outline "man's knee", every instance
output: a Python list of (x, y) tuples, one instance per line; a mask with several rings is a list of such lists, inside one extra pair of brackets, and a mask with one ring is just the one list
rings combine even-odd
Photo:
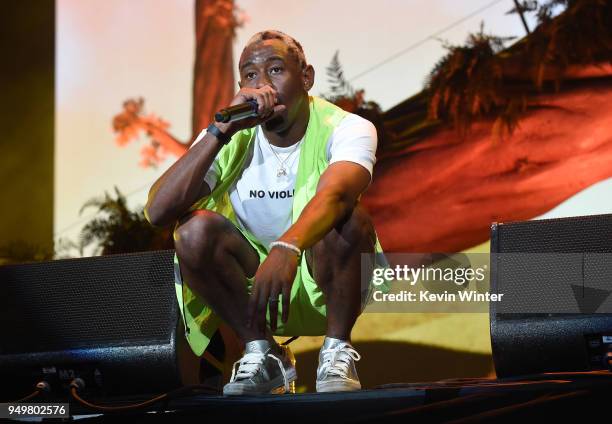
[(347, 216), (344, 220), (337, 224), (335, 228), (326, 235), (326, 240), (338, 246), (338, 248), (345, 248), (352, 249), (369, 245), (375, 243), (375, 235), (373, 225), (370, 217), (366, 210), (361, 205), (357, 205)]
[(228, 224), (226, 218), (219, 214), (208, 210), (199, 210), (194, 212), (180, 222), (178, 227), (174, 231), (174, 239), (176, 252), (178, 257), (208, 257), (212, 256), (214, 247), (219, 246), (222, 234), (226, 232)]
[(337, 224), (321, 241), (314, 246), (314, 257), (326, 257), (332, 252), (336, 255), (344, 256), (356, 253), (364, 253), (373, 250), (376, 238), (373, 225), (370, 217), (366, 210), (360, 205), (357, 205), (345, 219)]
[(343, 225), (341, 232), (342, 236), (350, 242), (357, 244), (374, 244), (376, 238), (373, 225), (371, 218), (363, 206), (357, 205), (353, 210), (345, 225)]

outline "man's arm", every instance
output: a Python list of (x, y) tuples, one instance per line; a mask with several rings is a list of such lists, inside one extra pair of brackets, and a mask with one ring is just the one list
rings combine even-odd
[[(330, 164), (320, 178), (315, 196), (308, 202), (297, 221), (278, 239), (296, 245), (303, 251), (318, 242), (341, 220), (351, 211), (360, 195), (368, 186), (371, 180), (369, 171), (363, 166), (353, 162), (341, 160)], [(259, 267), (255, 277), (255, 285), (248, 306), (249, 325), (261, 330), (265, 329), (266, 310), (270, 298), (275, 299), (282, 293), (282, 321), (286, 323), (289, 315), (289, 303), (291, 287), (299, 264), (295, 253), (287, 249), (275, 247), (270, 252), (263, 264)], [(271, 330), (276, 331), (278, 307), (277, 303), (270, 303)]]
[[(207, 133), (202, 140), (178, 160), (157, 180), (149, 191), (148, 200), (144, 210), (146, 219), (152, 224), (158, 226), (165, 226), (171, 224), (180, 218), (199, 199), (210, 194), (210, 189), (204, 181), (204, 177), (212, 164), (222, 145), (214, 135)], [(246, 88), (241, 88), (229, 105), (232, 106), (253, 99), (258, 102), (258, 116), (228, 123), (214, 123), (228, 137), (243, 129), (253, 127), (277, 116), (286, 109), (286, 105), (276, 105), (277, 99), (276, 91), (269, 85), (258, 89)]]
[(357, 163), (346, 161), (340, 161), (330, 164), (320, 177), (316, 194), (306, 205), (298, 219), (279, 239), (297, 246), (303, 251), (312, 246), (320, 240), (341, 220), (351, 211), (360, 196), (369, 185), (371, 177), (369, 171)]
[(376, 161), (375, 155), (377, 144), (377, 131), (372, 123), (357, 115), (349, 114), (341, 122), (334, 132), (333, 142), (329, 146), (331, 163), (320, 177), (315, 196), (308, 203), (295, 223), (279, 239), (293, 244), (303, 250), (307, 249), (319, 241), (346, 216), (349, 211), (354, 207), (359, 197), (369, 186), (374, 165)]
[[(176, 221), (200, 198), (210, 194), (210, 189), (204, 181), (204, 177), (222, 146), (214, 135), (207, 133), (202, 140), (176, 161), (154, 184), (149, 191), (147, 203), (144, 210), (145, 216), (150, 223), (156, 226), (166, 226)], [(218, 124), (219, 129), (224, 132), (228, 131), (226, 124)]]

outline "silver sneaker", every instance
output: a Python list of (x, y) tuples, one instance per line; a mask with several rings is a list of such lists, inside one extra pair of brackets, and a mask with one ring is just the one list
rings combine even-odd
[(268, 340), (256, 340), (246, 344), (244, 357), (234, 363), (230, 381), (223, 388), (223, 395), (242, 395), (295, 393), (295, 381), (297, 377), (295, 366), (295, 358), (289, 348), (285, 346), (280, 346), (283, 351), (283, 355), (273, 355)]
[(361, 359), (359, 353), (352, 347), (350, 343), (336, 339), (326, 337), (319, 356), (319, 364), (317, 369), (316, 392), (323, 392), (352, 391), (361, 389), (360, 383), (356, 369), (355, 362)]

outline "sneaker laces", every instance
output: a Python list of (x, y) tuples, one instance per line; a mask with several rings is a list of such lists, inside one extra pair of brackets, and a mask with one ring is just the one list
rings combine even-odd
[[(235, 380), (249, 379), (255, 376), (261, 369), (267, 355), (268, 356), (276, 360), (280, 368), (283, 378), (285, 390), (288, 392), (290, 388), (285, 369), (281, 360), (276, 356), (268, 352), (271, 350), (269, 348), (265, 353), (259, 352), (253, 352), (247, 353), (240, 359), (233, 364), (232, 369), (232, 374), (230, 378), (230, 383), (237, 381)], [(236, 373), (236, 365), (240, 364), (237, 371)]]
[(323, 375), (327, 374), (336, 375), (343, 378), (348, 379), (348, 372), (351, 360), (358, 361), (361, 359), (361, 355), (353, 348), (349, 344), (341, 343), (334, 347), (323, 350), (323, 363), (321, 367), (321, 371)]

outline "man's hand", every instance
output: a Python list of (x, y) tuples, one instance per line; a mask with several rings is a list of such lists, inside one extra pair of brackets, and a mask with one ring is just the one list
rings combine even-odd
[(228, 106), (234, 106), (238, 104), (247, 102), (249, 100), (256, 100), (258, 104), (258, 116), (239, 120), (228, 123), (215, 123), (224, 133), (234, 134), (238, 131), (256, 126), (276, 117), (286, 110), (286, 106), (278, 103), (278, 98), (277, 91), (268, 84), (260, 88), (254, 88), (244, 87), (239, 90)]
[(270, 327), (273, 333), (277, 326), (279, 295), (282, 294), (282, 320), (284, 324), (288, 321), (291, 289), (298, 267), (298, 255), (291, 250), (280, 247), (273, 247), (267, 257), (257, 270), (248, 306), (249, 326), (264, 333), (266, 324), (266, 313), (269, 304), (270, 318)]

